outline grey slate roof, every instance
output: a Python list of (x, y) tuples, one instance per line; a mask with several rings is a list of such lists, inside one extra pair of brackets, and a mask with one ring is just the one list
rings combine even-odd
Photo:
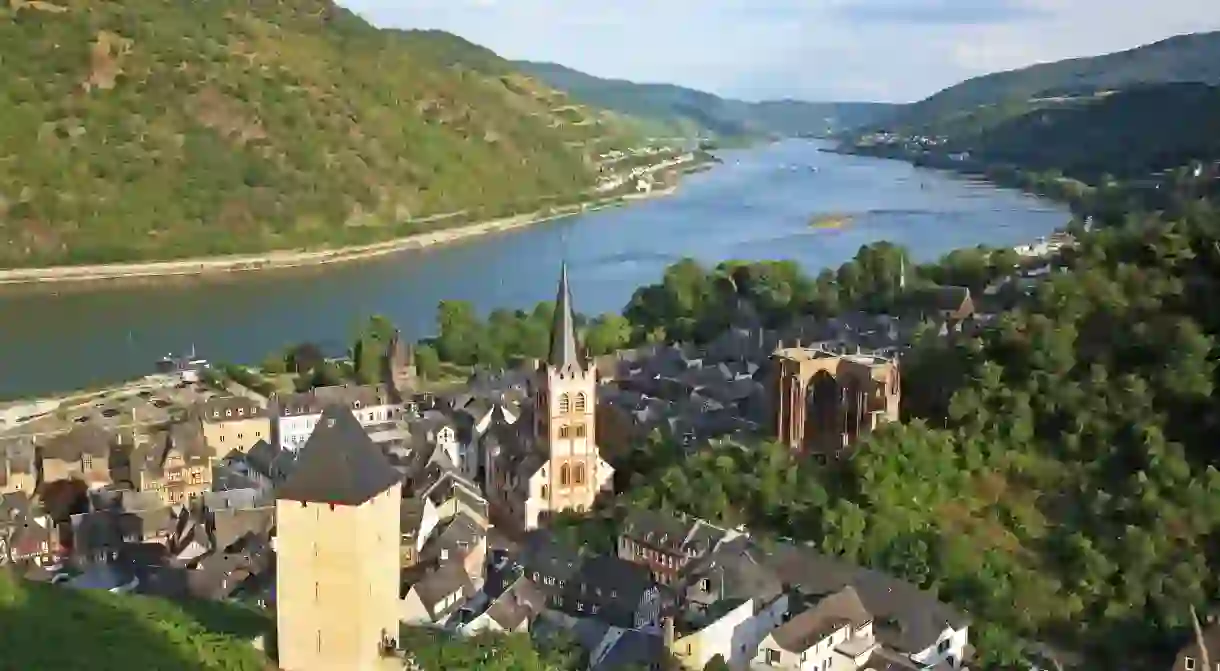
[(400, 476), (377, 446), (371, 440), (346, 407), (337, 405), (330, 405), (324, 409), (314, 431), (300, 452), (292, 473), (276, 490), (277, 498), (296, 501), (358, 506), (390, 488), (400, 480)]
[(576, 329), (566, 263), (561, 266), (561, 274), (555, 302), (555, 308), (551, 331), (548, 363), (555, 369), (562, 370), (571, 366), (584, 370), (576, 338)]
[(849, 585), (854, 587), (865, 607), (873, 615), (875, 635), (882, 644), (907, 654), (913, 654), (934, 645), (945, 627), (960, 629), (968, 624), (969, 619), (953, 608), (941, 602), (933, 595), (911, 584), (881, 572), (855, 566), (806, 548), (781, 542), (767, 553), (766, 561), (785, 584), (794, 586), (803, 594), (814, 596), (829, 595)]

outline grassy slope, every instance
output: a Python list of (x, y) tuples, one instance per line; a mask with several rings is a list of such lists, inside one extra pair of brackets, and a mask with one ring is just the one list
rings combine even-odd
[[(510, 212), (557, 194), (573, 196), (593, 183), (580, 143), (618, 136), (619, 128), (599, 123), (589, 110), (573, 106), (561, 95), (515, 73), (492, 53), (443, 34), (378, 30), (328, 0), (210, 0), (201, 3), (160, 0), (55, 0), (0, 4), (0, 159), (0, 267), (149, 259), (368, 242), (413, 232), (406, 218), (480, 207), (486, 215)], [(452, 64), (473, 59), (482, 62), (479, 72)]]
[[(1078, 96), (1143, 84), (1186, 82), (1220, 83), (1220, 31), (1178, 36), (1132, 49), (1094, 57), (1069, 59), (975, 77), (943, 90), (924, 100), (901, 108), (888, 125), (900, 128), (943, 132), (943, 125), (965, 116), (979, 115), (1001, 121), (1043, 104), (1036, 99), (1060, 96)], [(1009, 108), (1010, 113), (1002, 114), (987, 107)]]
[(264, 616), (238, 607), (202, 602), (182, 606), (157, 599), (95, 591), (78, 591), (64, 587), (20, 582), (5, 571), (0, 571), (0, 671), (29, 671), (83, 669), (101, 671), (269, 671), (275, 667), (247, 641), (267, 631), (271, 625)]
[(722, 98), (713, 94), (670, 84), (642, 84), (624, 80), (600, 78), (553, 63), (521, 61), (515, 64), (524, 71), (588, 104), (666, 123), (675, 130), (693, 130), (720, 135), (769, 134), (791, 135), (839, 130), (872, 122), (889, 111), (893, 106), (879, 103), (821, 103), (790, 100), (767, 101), (756, 103)]

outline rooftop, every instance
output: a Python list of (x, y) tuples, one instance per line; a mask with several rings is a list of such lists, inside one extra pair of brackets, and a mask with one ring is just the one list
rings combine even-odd
[(400, 481), (400, 476), (381, 451), (372, 441), (345, 406), (331, 405), (324, 409), (314, 431), (300, 452), (292, 472), (276, 492), (277, 499), (354, 506), (359, 506), (390, 488)]

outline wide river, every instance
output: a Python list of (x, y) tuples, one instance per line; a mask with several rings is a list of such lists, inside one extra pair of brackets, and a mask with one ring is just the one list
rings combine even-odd
[[(917, 260), (933, 259), (953, 249), (980, 244), (1014, 246), (1046, 235), (1069, 220), (1066, 210), (1044, 200), (900, 162), (819, 152), (817, 142), (792, 140), (761, 147), (721, 152), (724, 164), (685, 179), (675, 195), (448, 246), (307, 271), (276, 271), (235, 275), (224, 279), (107, 288), (92, 292), (32, 291), (0, 293), (0, 398), (69, 389), (147, 374), (158, 357), (195, 348), (199, 356), (215, 360), (253, 363), (285, 344), (309, 340), (340, 352), (362, 318), (374, 313), (388, 316), (412, 339), (433, 333), (436, 304), (443, 299), (470, 300), (484, 311), (497, 307), (525, 308), (552, 298), (560, 260), (567, 257), (577, 309), (588, 314), (620, 310), (638, 286), (658, 280), (665, 266), (687, 255), (709, 264), (728, 259), (796, 259), (812, 274), (851, 258), (862, 244), (884, 239), (906, 246)], [(809, 218), (819, 213), (853, 214), (852, 224), (839, 230), (810, 229)]]

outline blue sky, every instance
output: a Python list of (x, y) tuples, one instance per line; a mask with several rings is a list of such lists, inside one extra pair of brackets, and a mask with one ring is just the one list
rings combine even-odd
[(436, 28), (453, 32), (511, 58), (554, 61), (599, 76), (678, 84), (748, 99), (792, 97), (813, 100), (868, 100), (902, 102), (918, 99), (971, 76), (1037, 62), (1116, 51), (1184, 32), (1220, 29), (1220, 0), (372, 0), (338, 0), (377, 25), (410, 28)]

